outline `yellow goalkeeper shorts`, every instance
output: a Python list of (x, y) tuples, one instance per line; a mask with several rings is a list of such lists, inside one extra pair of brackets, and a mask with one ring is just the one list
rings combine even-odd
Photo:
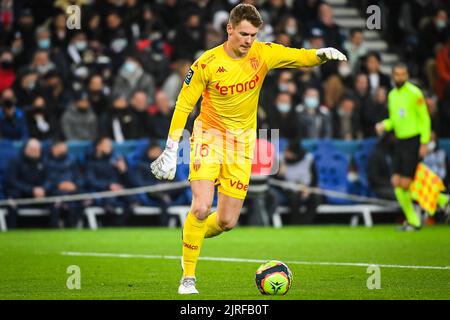
[(207, 136), (203, 135), (199, 138), (192, 137), (190, 145), (190, 164), (189, 181), (202, 180), (212, 180), (218, 187), (218, 192), (239, 199), (245, 199), (248, 189), (252, 165), (253, 150), (254, 144), (253, 142), (238, 143), (234, 142), (228, 143), (220, 137), (209, 135)]

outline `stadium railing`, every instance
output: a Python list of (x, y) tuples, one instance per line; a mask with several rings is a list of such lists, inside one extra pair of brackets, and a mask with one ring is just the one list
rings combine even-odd
[[(361, 216), (365, 226), (369, 227), (373, 225), (372, 214), (380, 212), (392, 212), (398, 210), (374, 204), (363, 204), (365, 203), (335, 205), (325, 203), (318, 205), (317, 214), (353, 214), (350, 221), (350, 225), (357, 225)], [(362, 151), (368, 140), (342, 141), (344, 140), (329, 140), (328, 142), (339, 151), (344, 153), (350, 158), (356, 153)], [(92, 143), (88, 141), (68, 141), (69, 152), (78, 158), (83, 159), (87, 150), (92, 147)], [(142, 146), (143, 140), (130, 140), (120, 144), (114, 142), (114, 148), (117, 153), (125, 156), (133, 152), (138, 146)], [(170, 221), (170, 226), (175, 226), (177, 223), (177, 217), (181, 224), (184, 220), (187, 204), (177, 205), (169, 207), (168, 211), (171, 216)], [(89, 228), (94, 229), (98, 227), (96, 216), (104, 214), (100, 208), (92, 207), (86, 207), (85, 212)], [(161, 210), (157, 207), (148, 207), (144, 206), (135, 208), (134, 214), (139, 215), (159, 215)], [(48, 211), (44, 209), (20, 209), (17, 213), (21, 216), (31, 216), (48, 215)], [(273, 217), (273, 223), (275, 227), (282, 227), (281, 215), (285, 214), (289, 211), (287, 207), (280, 206), (276, 211)], [(310, 140), (306, 139), (301, 141), (306, 150), (313, 152), (317, 149), (320, 140)], [(7, 230), (5, 218), (7, 214), (7, 210), (0, 207), (0, 230)], [(440, 139), (439, 142), (441, 148), (445, 151), (450, 158), (450, 139)], [(13, 142), (12, 144), (17, 154), (23, 145), (23, 142)], [(278, 145), (285, 146), (287, 141), (283, 140)], [(160, 140), (160, 144), (163, 145), (164, 141)], [(0, 140), (3, 146), (5, 141)], [(375, 143), (372, 138), (372, 145)]]

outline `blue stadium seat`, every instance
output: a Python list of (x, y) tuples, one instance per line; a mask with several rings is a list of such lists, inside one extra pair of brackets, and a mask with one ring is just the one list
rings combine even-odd
[[(349, 183), (347, 179), (347, 174), (349, 163), (347, 156), (343, 153), (336, 150), (332, 150), (325, 148), (323, 145), (318, 148), (314, 154), (318, 180), (318, 186), (322, 189), (331, 190), (344, 193), (349, 193)], [(332, 204), (350, 204), (354, 202), (348, 200), (326, 196), (325, 195), (326, 202)]]
[(125, 153), (125, 158), (130, 168), (134, 168), (138, 161), (143, 158), (144, 155), (150, 143), (151, 142), (147, 139), (142, 139), (144, 140), (137, 140), (135, 144), (134, 150), (126, 154)]
[(6, 193), (5, 182), (6, 178), (6, 174), (8, 171), (9, 166), (12, 160), (16, 158), (19, 153), (19, 150), (11, 143), (2, 143), (0, 150), (0, 190), (2, 190)]
[(370, 184), (368, 180), (368, 163), (371, 153), (372, 152), (376, 142), (376, 139), (367, 139), (361, 144), (360, 149), (353, 154), (353, 159), (357, 168), (358, 172), (361, 189), (359, 190), (359, 194), (365, 196), (373, 197), (375, 195), (371, 189)]

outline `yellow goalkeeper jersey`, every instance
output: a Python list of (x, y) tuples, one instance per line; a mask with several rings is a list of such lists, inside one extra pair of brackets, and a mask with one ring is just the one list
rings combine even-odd
[[(181, 112), (187, 116), (192, 110), (200, 97), (203, 96), (200, 113), (195, 122), (194, 128), (201, 123), (202, 130), (215, 129), (223, 133), (227, 131), (232, 132), (243, 130), (256, 129), (258, 100), (263, 81), (269, 70), (276, 68), (296, 68), (306, 66), (310, 67), (320, 65), (321, 61), (316, 55), (316, 49), (303, 49), (289, 48), (281, 45), (268, 42), (261, 42), (255, 41), (247, 55), (240, 59), (233, 59), (226, 52), (223, 44), (204, 52), (198, 60), (194, 62), (187, 74), (175, 106), (176, 112)], [(185, 122), (177, 124), (173, 118), (169, 134), (174, 140), (178, 140), (180, 135), (173, 132), (177, 129), (183, 129)]]

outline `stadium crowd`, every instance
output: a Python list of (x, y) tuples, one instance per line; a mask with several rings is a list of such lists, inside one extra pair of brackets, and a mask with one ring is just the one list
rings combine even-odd
[[(155, 1), (125, 0), (41, 0), (0, 0), (0, 140), (22, 141), (24, 146), (19, 159), (13, 161), (1, 181), (0, 197), (39, 197), (93, 191), (114, 190), (157, 183), (148, 170), (149, 164), (162, 150), (153, 142), (130, 174), (124, 158), (113, 158), (112, 143), (121, 143), (128, 140), (148, 139), (155, 141), (166, 138), (175, 102), (188, 68), (202, 52), (225, 41), (228, 12), (240, 1), (234, 0), (167, 0)], [(280, 128), (280, 137), (291, 140), (332, 138), (346, 140), (358, 140), (376, 137), (374, 124), (387, 117), (387, 95), (391, 87), (390, 75), (381, 72), (382, 58), (380, 53), (368, 50), (362, 29), (342, 29), (334, 21), (332, 7), (322, 0), (289, 1), (285, 0), (246, 0), (259, 8), (265, 23), (258, 35), (259, 41), (271, 41), (294, 47), (317, 48), (332, 46), (346, 53), (349, 62), (330, 63), (314, 69), (280, 70), (269, 73), (261, 93), (258, 120), (259, 128)], [(377, 4), (384, 10), (382, 33), (389, 44), (389, 48), (407, 63), (412, 77), (426, 93), (426, 101), (432, 120), (433, 140), (437, 146), (438, 138), (450, 137), (450, 53), (449, 2), (441, 0), (387, 1), (350, 1), (363, 15), (368, 5)], [(151, 203), (166, 208), (179, 194), (160, 194), (145, 199), (130, 197), (113, 198), (103, 203), (104, 207), (121, 207), (128, 213), (130, 204)], [(66, 140), (85, 140), (94, 144), (83, 169), (68, 155)], [(375, 155), (380, 162), (379, 167), (369, 169), (384, 196), (389, 192), (388, 176), (382, 168), (387, 165), (380, 150)], [(313, 173), (313, 162), (307, 152), (291, 145), (286, 156), (286, 167), (305, 160)], [(52, 225), (56, 227), (58, 213), (62, 207), (73, 214), (69, 225), (75, 225), (81, 210), (76, 206), (88, 204), (56, 204), (51, 207)], [(81, 7), (81, 28), (70, 30), (66, 24), (66, 8), (73, 3)], [(446, 167), (443, 178), (447, 176), (448, 165), (436, 156), (433, 160)], [(389, 148), (385, 138), (379, 141), (378, 149)], [(198, 113), (198, 107), (189, 119), (188, 130)], [(293, 196), (292, 207), (298, 206), (298, 196)], [(312, 173), (305, 183), (313, 184), (315, 180)], [(123, 224), (128, 214), (123, 214), (117, 224)], [(163, 215), (162, 224), (167, 224), (167, 215)]]

